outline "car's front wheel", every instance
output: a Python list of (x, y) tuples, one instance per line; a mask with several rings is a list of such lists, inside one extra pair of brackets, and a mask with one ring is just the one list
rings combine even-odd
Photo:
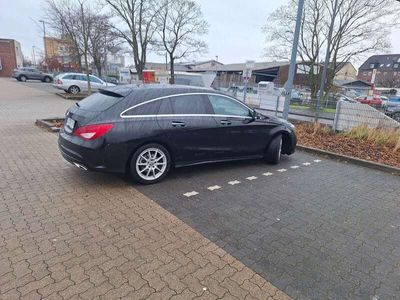
[(73, 85), (74, 86), (70, 86), (68, 90), (68, 93), (75, 94), (73, 95), (79, 94), (80, 90), (81, 89), (77, 86)]
[(280, 160), (281, 156), (282, 142), (282, 135), (279, 134), (272, 139), (268, 147), (265, 155), (265, 159), (267, 163), (274, 164), (278, 164)]
[(27, 77), (23, 75), (21, 75), (20, 77), (19, 75), (19, 80), (23, 82), (26, 82), (27, 81)]
[(50, 77), (46, 76), (43, 81), (47, 83), (50, 83), (52, 80)]
[(140, 183), (145, 184), (152, 184), (160, 181), (166, 176), (170, 169), (171, 163), (171, 157), (167, 149), (161, 145), (153, 143), (142, 146), (136, 150), (132, 157), (130, 164), (130, 172), (134, 180)]

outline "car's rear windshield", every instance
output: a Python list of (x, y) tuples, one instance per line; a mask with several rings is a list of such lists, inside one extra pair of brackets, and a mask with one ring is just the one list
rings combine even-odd
[(90, 111), (101, 112), (106, 110), (112, 106), (120, 101), (120, 100), (124, 97), (115, 95), (110, 95), (98, 92), (87, 97), (81, 101), (76, 104), (82, 109)]

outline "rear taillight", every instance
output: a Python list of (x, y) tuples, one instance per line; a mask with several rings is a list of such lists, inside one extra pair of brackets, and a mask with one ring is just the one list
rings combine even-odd
[(75, 136), (78, 136), (86, 140), (93, 140), (98, 138), (102, 136), (108, 132), (113, 128), (113, 124), (95, 124), (91, 125), (87, 125), (82, 127), (77, 128), (74, 133)]
[(57, 79), (56, 81), (57, 82), (55, 83), (60, 85), (64, 83), (59, 79)]

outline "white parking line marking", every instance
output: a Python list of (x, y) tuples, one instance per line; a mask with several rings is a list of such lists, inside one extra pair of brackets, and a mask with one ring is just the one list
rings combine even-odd
[(271, 176), (274, 174), (270, 172), (266, 172), (268, 173), (264, 173), (261, 175), (267, 176)]
[(233, 185), (231, 186), (236, 185), (241, 183), (241, 182), (237, 180), (233, 180), (235, 181), (229, 181), (228, 184)]
[(215, 185), (213, 186), (209, 186), (207, 189), (211, 191), (217, 190), (221, 188), (221, 186)]
[(257, 179), (259, 177), (254, 176), (250, 176), (250, 177), (245, 178), (250, 181)]
[(187, 197), (191, 197), (200, 194), (198, 192), (194, 191), (190, 192), (189, 192), (182, 194)]
[(317, 159), (313, 161), (317, 163), (321, 162), (321, 160)]
[(306, 163), (301, 163), (305, 166), (308, 166), (312, 164), (308, 162), (304, 162)]
[(281, 172), (286, 172), (288, 170), (286, 169), (279, 169), (276, 171)]
[(289, 168), (296, 169), (300, 167), (296, 165), (295, 165), (293, 166), (292, 166)]

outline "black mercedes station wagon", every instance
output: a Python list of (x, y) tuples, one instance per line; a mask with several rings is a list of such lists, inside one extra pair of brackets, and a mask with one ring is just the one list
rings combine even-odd
[(59, 148), (64, 158), (81, 169), (121, 173), (130, 173), (135, 180), (144, 184), (150, 184), (162, 180), (172, 168), (205, 163), (254, 158), (264, 158), (268, 163), (278, 164), (281, 154), (293, 154), (296, 146), (296, 137), (293, 125), (285, 120), (262, 115), (235, 98), (210, 89), (186, 86), (153, 84), (155, 85), (130, 85), (113, 87), (107, 90), (101, 90), (77, 103), (67, 111), (64, 126), (59, 135)]

